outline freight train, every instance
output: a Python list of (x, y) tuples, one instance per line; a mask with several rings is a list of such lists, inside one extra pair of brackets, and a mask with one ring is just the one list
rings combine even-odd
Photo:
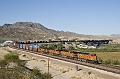
[(46, 49), (41, 47), (37, 45), (31, 44), (22, 44), (14, 43), (12, 46), (16, 48), (25, 49), (26, 50), (35, 51), (36, 52), (49, 54), (58, 56), (68, 58), (74, 60), (82, 61), (92, 63), (96, 63), (97, 64), (98, 63), (97, 56), (98, 55), (94, 54), (83, 52), (67, 51), (61, 51), (56, 49), (52, 50), (54, 49)]

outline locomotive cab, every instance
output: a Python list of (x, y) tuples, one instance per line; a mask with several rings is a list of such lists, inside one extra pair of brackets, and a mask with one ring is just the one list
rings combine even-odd
[(97, 56), (96, 54), (89, 54), (88, 60), (92, 63), (98, 63)]

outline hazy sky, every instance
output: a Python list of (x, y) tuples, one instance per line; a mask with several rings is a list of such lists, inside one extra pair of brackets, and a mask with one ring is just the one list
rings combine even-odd
[(105, 35), (116, 34), (120, 34), (120, 0), (0, 0), (0, 26), (1, 26), (6, 23), (8, 23), (12, 24), (16, 22), (27, 22), (25, 21), (32, 22), (36, 22), (41, 24), (50, 29), (67, 31), (75, 32), (80, 34), (97, 35)]

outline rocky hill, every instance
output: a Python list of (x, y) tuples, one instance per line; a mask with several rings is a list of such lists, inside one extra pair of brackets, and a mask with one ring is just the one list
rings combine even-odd
[(54, 38), (52, 37), (57, 38), (62, 36), (64, 37), (79, 36), (77, 37), (82, 36), (84, 35), (82, 35), (70, 32), (58, 31), (50, 29), (49, 29), (38, 23), (26, 22), (17, 22), (13, 24), (4, 24), (4, 25), (0, 27), (0, 40), (30, 40), (34, 39), (38, 40), (48, 38)]
[(78, 34), (71, 32), (58, 31), (51, 29), (49, 29), (38, 23), (28, 22), (17, 22), (13, 24), (5, 24), (2, 26), (0, 26), (0, 42), (2, 41), (9, 40), (18, 41), (33, 40), (33, 39), (36, 40), (51, 39), (111, 39), (111, 38), (104, 36), (96, 36), (90, 35)]

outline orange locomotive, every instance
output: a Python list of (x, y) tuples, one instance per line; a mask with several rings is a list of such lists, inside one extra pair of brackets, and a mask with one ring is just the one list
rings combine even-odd
[(50, 50), (52, 49), (48, 50), (48, 54), (49, 53), (53, 55), (60, 55), (60, 51), (56, 49), (54, 50)]
[(78, 60), (83, 61), (94, 63), (98, 62), (97, 61), (97, 57), (96, 54), (87, 53), (83, 52), (78, 52), (77, 55)]

